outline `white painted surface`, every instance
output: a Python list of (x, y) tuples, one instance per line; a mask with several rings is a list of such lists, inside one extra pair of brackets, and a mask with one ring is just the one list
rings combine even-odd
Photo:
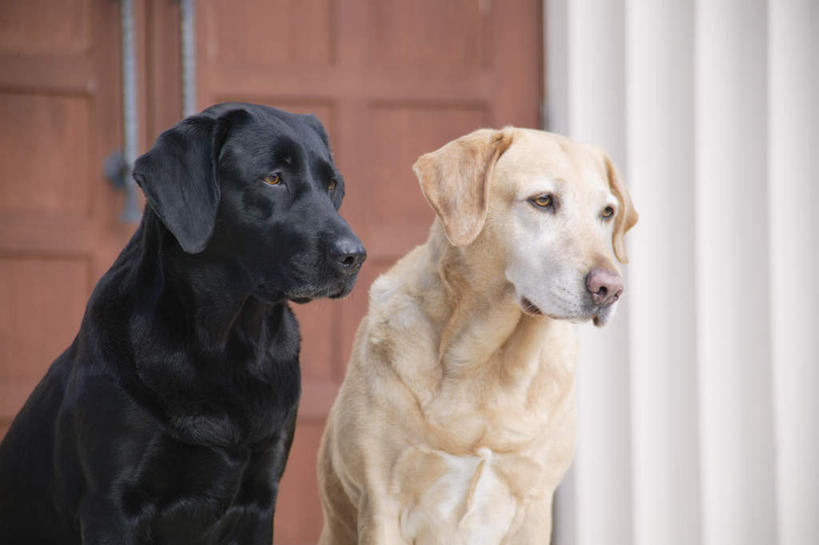
[(733, 543), (768, 545), (775, 542), (776, 506), (774, 476), (769, 304), (766, 294), (769, 285), (767, 215), (767, 93), (765, 4), (760, 0), (710, 0), (697, 5), (695, 57), (696, 83), (695, 141), (696, 167), (695, 197), (698, 366), (703, 504), (703, 544), (714, 545)]
[(642, 217), (629, 238), (631, 259), (627, 297), (632, 310), (629, 328), (631, 391), (634, 545), (688, 545), (700, 542), (700, 517), (699, 454), (695, 317), (694, 202), (693, 182), (694, 172), (694, 69), (693, 46), (694, 10), (691, 4), (674, 0), (632, 0), (628, 5), (626, 22), (627, 110), (628, 185)]
[(819, 540), (819, 283), (815, 279), (819, 270), (819, 138), (819, 3), (814, 0), (710, 0), (701, 2), (665, 0), (545, 0), (548, 117), (551, 129), (606, 147), (624, 173), (641, 220), (627, 239), (632, 262), (627, 268), (626, 306), (604, 331), (581, 327), (581, 360), (578, 372), (578, 453), (573, 468), (558, 493), (555, 542), (560, 545), (699, 545), (815, 545)]
[(814, 0), (778, 0), (768, 5), (769, 29), (768, 37), (769, 55), (769, 161), (768, 165), (770, 229), (770, 284), (775, 428), (777, 453), (776, 482), (779, 543), (799, 545), (819, 542), (819, 426), (816, 421), (819, 410), (819, 334), (817, 315), (819, 307), (819, 229), (816, 218), (819, 201), (819, 30), (819, 4)]

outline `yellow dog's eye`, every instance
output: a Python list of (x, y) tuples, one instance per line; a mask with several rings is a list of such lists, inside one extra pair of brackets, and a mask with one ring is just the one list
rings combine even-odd
[(279, 185), (281, 182), (281, 176), (278, 174), (271, 174), (266, 176), (265, 176), (263, 180), (266, 184), (271, 185)]
[(610, 206), (606, 206), (601, 214), (601, 216), (606, 220), (607, 220), (613, 217), (615, 212), (613, 208)]
[(337, 185), (337, 181), (334, 179), (332, 179), (329, 184), (328, 186), (328, 190), (331, 191), (333, 191), (336, 187)]
[(547, 194), (541, 195), (530, 199), (530, 202), (536, 206), (541, 208), (545, 208), (549, 207), (553, 205), (553, 199), (552, 195)]

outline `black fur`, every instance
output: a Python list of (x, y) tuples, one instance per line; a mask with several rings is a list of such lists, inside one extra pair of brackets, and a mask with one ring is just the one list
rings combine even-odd
[[(334, 165), (324, 129), (315, 118), (249, 104), (223, 104), (188, 118), (160, 136), (152, 149), (137, 161), (134, 174), (149, 200), (140, 227), (93, 292), (76, 340), (53, 364), (18, 415), (0, 447), (0, 545), (268, 544), (278, 486), (292, 441), (300, 389), (298, 326), (287, 301), (348, 294), (365, 255), (361, 243), (338, 213), (345, 186)], [(279, 174), (279, 185), (266, 184), (265, 176)]]

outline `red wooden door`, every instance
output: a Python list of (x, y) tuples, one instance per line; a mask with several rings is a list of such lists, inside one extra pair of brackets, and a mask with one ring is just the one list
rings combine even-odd
[(304, 381), (299, 423), (291, 456), (282, 484), (276, 519), (276, 542), (285, 545), (314, 544), (320, 531), (321, 519), (315, 472), (316, 454), (325, 418), (343, 376), (357, 324), (366, 311), (367, 291), (373, 279), (413, 246), (425, 240), (433, 216), (410, 169), (417, 156), (475, 128), (510, 124), (538, 127), (541, 88), (541, 2), (534, 0), (277, 0), (204, 0), (198, 4), (198, 99), (201, 106), (224, 101), (256, 102), (318, 115), (328, 129), (338, 162), (349, 186), (341, 212), (366, 244), (369, 255), (352, 295), (344, 301), (320, 301), (297, 307), (303, 335), (302, 362)]
[(79, 327), (85, 304), (97, 278), (105, 271), (134, 228), (116, 220), (122, 199), (102, 177), (103, 158), (118, 146), (120, 130), (118, 4), (107, 0), (31, 0), (24, 2), (3, 2), (0, 8), (0, 436), (55, 357), (70, 345)]
[[(69, 346), (77, 332), (88, 297), (98, 278), (106, 271), (137, 226), (118, 221), (124, 198), (103, 176), (103, 160), (112, 152), (122, 148), (122, 109), (120, 49), (120, 3), (112, 0), (28, 0), (0, 3), (0, 437), (55, 357)], [(135, 0), (140, 136), (142, 152), (160, 132), (180, 119), (179, 5), (168, 0)]]

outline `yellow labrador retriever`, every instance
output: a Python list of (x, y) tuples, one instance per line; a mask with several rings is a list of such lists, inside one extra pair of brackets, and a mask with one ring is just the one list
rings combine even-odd
[(428, 241), (408, 254), (371, 286), (369, 314), (361, 322), (343, 386), (330, 415), (319, 455), (319, 477), (325, 522), (320, 545), (435, 545), (545, 544), (550, 536), (552, 495), (572, 460), (575, 440), (574, 374), (576, 346), (572, 323), (590, 319), (600, 327), (610, 318), (624, 288), (615, 258), (626, 262), (624, 235), (638, 220), (631, 200), (610, 159), (600, 150), (551, 133), (507, 127), (501, 131), (480, 129), (419, 158), (414, 167), (424, 194), (437, 213)]

